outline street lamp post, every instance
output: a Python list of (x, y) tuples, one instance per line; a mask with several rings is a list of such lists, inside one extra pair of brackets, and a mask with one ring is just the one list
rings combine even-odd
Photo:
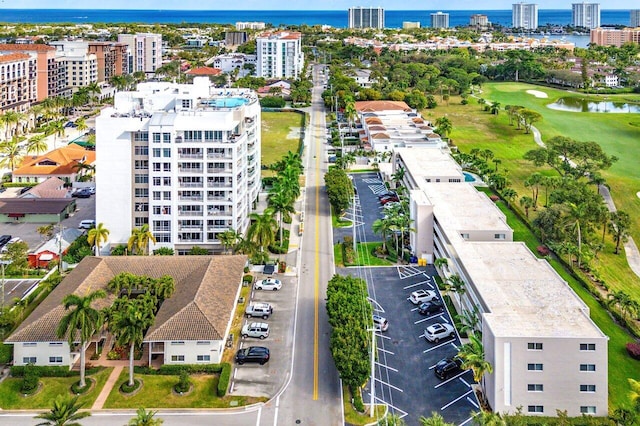
[(375, 364), (376, 342), (375, 338), (376, 334), (376, 329), (374, 326), (371, 330), (372, 337), (371, 346), (371, 388), (370, 411), (370, 417), (373, 418), (375, 411)]
[(2, 295), (1, 298), (1, 305), (2, 309), (4, 309), (5, 303), (5, 265), (9, 265), (11, 262), (7, 260), (1, 259), (0, 261), (2, 277), (1, 286)]

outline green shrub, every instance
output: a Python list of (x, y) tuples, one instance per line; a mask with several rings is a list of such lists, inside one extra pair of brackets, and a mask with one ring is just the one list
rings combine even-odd
[(33, 187), (37, 185), (39, 183), (35, 183), (31, 182), (29, 183), (21, 182), (5, 182), (7, 183), (3, 183), (3, 185), (5, 188), (16, 187)]
[(172, 256), (174, 255), (174, 251), (172, 248), (166, 247), (162, 247), (153, 251), (154, 256), (155, 255), (162, 256)]
[(184, 393), (188, 392), (191, 386), (191, 382), (189, 378), (189, 374), (186, 370), (182, 370), (180, 373), (178, 383), (173, 387), (174, 391), (181, 394)]
[(131, 393), (138, 389), (141, 385), (141, 381), (137, 379), (134, 379), (134, 383), (131, 387), (130, 385), (129, 387), (128, 380), (124, 381), (120, 387), (120, 391), (124, 393)]
[(21, 386), (21, 393), (26, 394), (26, 395), (31, 394), (37, 390), (39, 382), (39, 378), (35, 370), (33, 365), (27, 365), (23, 376), (23, 380)]
[(11, 362), (13, 357), (13, 345), (7, 344), (0, 344), (0, 364), (7, 364)]
[(355, 390), (351, 390), (351, 392), (353, 399), (353, 405), (355, 410), (361, 413), (365, 412), (365, 408), (359, 388)]
[(182, 371), (186, 371), (190, 374), (219, 374), (224, 366), (220, 364), (186, 364), (184, 365), (162, 365), (158, 370), (147, 367), (134, 366), (134, 371), (136, 374), (157, 375), (179, 375)]
[[(32, 365), (30, 366), (12, 366), (10, 370), (12, 377), (24, 377), (25, 371), (31, 368), (38, 377), (70, 377), (79, 376), (79, 371), (68, 370), (70, 368), (63, 366), (40, 366)], [(86, 368), (86, 374), (89, 375), (94, 374), (102, 369), (101, 367)]]
[(247, 283), (251, 283), (253, 280), (253, 276), (250, 274), (246, 274), (245, 276), (244, 274), (242, 281)]
[(86, 379), (86, 383), (84, 387), (80, 387), (80, 381), (74, 382), (71, 386), (71, 390), (73, 393), (77, 395), (86, 393), (91, 387), (91, 379)]
[(229, 384), (231, 375), (231, 365), (228, 363), (222, 363), (222, 369), (218, 383), (217, 392), (217, 397), (225, 397)]

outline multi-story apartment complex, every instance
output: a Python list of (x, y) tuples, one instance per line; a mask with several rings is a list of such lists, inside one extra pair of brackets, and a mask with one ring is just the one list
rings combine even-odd
[(64, 68), (65, 72), (60, 74), (58, 79), (61, 89), (59, 93), (66, 96), (76, 91), (80, 88), (98, 82), (98, 63), (96, 55), (88, 52), (88, 42), (78, 41), (54, 41), (49, 44), (57, 49), (56, 62), (57, 60), (60, 68)]
[[(243, 77), (251, 72), (250, 68), (255, 68), (257, 57), (256, 55), (239, 53), (235, 53), (233, 54), (227, 54), (219, 55), (214, 58), (212, 66), (226, 73), (233, 73), (237, 68), (239, 77)], [(246, 68), (245, 65), (253, 65), (253, 67)]]
[(348, 9), (348, 28), (370, 28), (383, 29), (385, 26), (384, 13), (384, 9), (379, 7), (353, 7)]
[(265, 25), (266, 26), (264, 22), (236, 22), (235, 27), (238, 30), (243, 30), (247, 29), (256, 30), (261, 30), (265, 29)]
[(582, 27), (591, 29), (600, 27), (600, 3), (589, 3), (583, 2), (581, 3), (572, 3), (572, 26), (577, 27)]
[(0, 44), (0, 54), (22, 53), (28, 55), (36, 61), (36, 98), (39, 103), (48, 97), (54, 97), (59, 94), (60, 86), (59, 80), (60, 72), (56, 58), (56, 48), (41, 44)]
[(27, 110), (33, 102), (37, 102), (36, 74), (37, 76), (37, 59), (27, 54), (15, 52), (17, 53), (0, 54), (0, 112), (8, 111), (10, 110), (19, 112)]
[(512, 28), (521, 28), (527, 30), (535, 30), (538, 26), (538, 5), (531, 3), (520, 3), (512, 4)]
[(590, 30), (590, 43), (603, 46), (615, 46), (619, 47), (628, 42), (636, 43), (640, 43), (640, 28), (625, 28), (621, 29), (607, 28), (596, 28)]
[(472, 14), (470, 17), (469, 25), (478, 28), (485, 28), (489, 26), (489, 23), (488, 16), (483, 14)]
[(170, 247), (180, 254), (195, 246), (216, 250), (221, 248), (218, 235), (227, 230), (246, 231), (251, 205), (257, 198), (260, 187), (260, 107), (256, 94), (248, 89), (215, 89), (207, 77), (195, 77), (193, 84), (155, 82), (139, 84), (137, 92), (118, 92), (115, 97), (114, 107), (104, 109), (96, 121), (96, 186), (101, 195), (96, 201), (96, 220), (103, 223), (110, 231), (110, 245), (127, 242), (134, 228), (148, 224), (157, 241), (153, 248)]
[(630, 27), (634, 28), (639, 27), (640, 27), (640, 9), (635, 9), (630, 11)]
[(154, 74), (156, 69), (162, 66), (162, 35), (150, 33), (140, 33), (136, 34), (118, 34), (118, 42), (127, 45), (128, 53), (128, 61), (127, 72), (130, 73), (141, 71), (150, 74)]
[(110, 42), (102, 42), (88, 41), (88, 53), (95, 55), (97, 60), (98, 82), (108, 82), (113, 76), (126, 74), (128, 69), (127, 52), (127, 45), (122, 43)]
[(417, 255), (432, 261), (436, 258), (445, 258), (448, 264), (442, 268), (443, 279), (456, 273), (465, 283), (465, 294), (454, 294), (451, 299), (458, 310), (478, 310), (485, 356), (493, 367), (493, 373), (484, 376), (484, 387), (488, 401), (494, 411), (514, 413), (521, 407), (526, 415), (556, 416), (556, 409), (566, 411), (569, 416), (591, 415), (606, 416), (608, 412), (607, 351), (608, 339), (590, 319), (589, 309), (544, 259), (539, 259), (522, 243), (513, 241), (513, 233), (504, 215), (488, 197), (467, 183), (460, 167), (444, 149), (394, 149), (391, 173), (401, 167), (405, 169), (404, 182), (410, 193), (410, 212), (415, 228), (411, 236), (411, 244)]
[(282, 32), (268, 33), (264, 34), (256, 38), (257, 45), (256, 50), (257, 55), (256, 74), (259, 77), (263, 77), (268, 79), (275, 78), (297, 78), (302, 74), (304, 65), (304, 55), (301, 44), (302, 36), (301, 32), (292, 32), (280, 31)]
[(431, 13), (430, 15), (431, 23), (431, 27), (434, 28), (448, 28), (449, 26), (449, 13), (437, 12), (435, 13)]
[(248, 41), (247, 31), (226, 31), (225, 34), (225, 46), (238, 46), (243, 44)]

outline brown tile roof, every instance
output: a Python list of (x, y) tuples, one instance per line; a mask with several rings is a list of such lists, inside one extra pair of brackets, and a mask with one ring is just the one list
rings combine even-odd
[(0, 201), (0, 214), (59, 214), (63, 212), (69, 204), (73, 203), (75, 200), (68, 198), (61, 199), (61, 198), (48, 199), (44, 198), (5, 198)]
[(405, 111), (409, 112), (413, 110), (403, 101), (377, 100), (379, 101), (359, 101), (355, 102), (355, 107), (358, 112), (366, 112), (387, 111), (392, 110)]
[(40, 198), (63, 198), (67, 197), (69, 192), (64, 186), (64, 181), (56, 177), (50, 177), (45, 180), (29, 190), (19, 198), (27, 198), (30, 196)]
[(186, 74), (193, 75), (211, 75), (216, 76), (222, 74), (222, 70), (216, 68), (204, 66), (200, 67), (194, 68), (186, 72)]
[(22, 60), (26, 60), (30, 59), (30, 56), (26, 54), (22, 53), (12, 53), (10, 54), (0, 55), (0, 63), (7, 62), (12, 62)]
[[(164, 301), (156, 316), (155, 323), (148, 330), (144, 341), (181, 340), (218, 340), (223, 339), (232, 315), (247, 256), (219, 256), (135, 256), (113, 257), (86, 257), (31, 314), (6, 341), (11, 342), (42, 341), (62, 341), (55, 336), (56, 326), (64, 314), (61, 302), (65, 295), (73, 293), (83, 295), (98, 289), (104, 289), (111, 278), (122, 272), (129, 272), (138, 275), (145, 275), (156, 278), (166, 275), (174, 277), (176, 290), (172, 297)], [(110, 294), (107, 299), (97, 300), (96, 307), (100, 308), (111, 304), (115, 296)]]
[(54, 47), (42, 44), (0, 44), (0, 51), (10, 51), (8, 50), (17, 51), (51, 51), (56, 49)]
[[(85, 163), (91, 164), (95, 162), (96, 156), (95, 151), (88, 150), (76, 144), (69, 144), (69, 145), (56, 149), (40, 156), (26, 157), (21, 166), (13, 171), (13, 176), (54, 175), (69, 175), (77, 172), (73, 166), (84, 159)], [(46, 165), (38, 164), (45, 161), (55, 163), (51, 165)]]

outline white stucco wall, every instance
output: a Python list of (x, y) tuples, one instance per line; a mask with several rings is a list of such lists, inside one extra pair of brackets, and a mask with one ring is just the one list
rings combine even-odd
[[(71, 367), (73, 361), (70, 352), (69, 346), (67, 342), (20, 342), (14, 344), (14, 365), (25, 365), (29, 363), (42, 366), (64, 366)], [(51, 362), (49, 357), (60, 357), (62, 362)], [(35, 361), (24, 359), (35, 357)]]
[[(208, 363), (212, 364), (221, 362), (224, 342), (216, 340), (209, 341), (164, 341), (165, 348), (164, 359), (164, 364), (199, 364)], [(183, 356), (185, 360), (172, 360), (172, 356)], [(198, 356), (208, 356), (211, 358), (208, 360), (198, 360)]]

